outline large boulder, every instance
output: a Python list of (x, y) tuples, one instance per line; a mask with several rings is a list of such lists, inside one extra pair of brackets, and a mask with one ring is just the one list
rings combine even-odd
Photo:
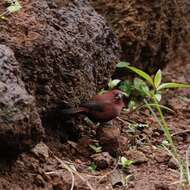
[(33, 97), (27, 93), (24, 84), (21, 79), (21, 75), (18, 63), (15, 58), (12, 50), (6, 46), (0, 44), (0, 149), (7, 149), (7, 152), (11, 151), (9, 148), (21, 151), (28, 149), (37, 143), (42, 138), (43, 134), (43, 129), (41, 125), (41, 121), (37, 112), (35, 105), (35, 101)]
[(120, 41), (122, 48), (122, 60), (125, 60), (129, 62), (133, 65), (141, 68), (151, 73), (157, 71), (158, 68), (162, 68), (170, 62), (175, 54), (177, 49), (186, 37), (189, 29), (188, 28), (189, 25), (186, 16), (189, 15), (189, 1), (185, 0), (173, 1), (174, 0), (161, 1), (139, 0), (133, 0), (129, 1), (123, 0), (90, 0), (97, 11), (104, 16), (113, 28)]
[(119, 57), (120, 49), (117, 40), (112, 31), (103, 18), (99, 15), (95, 11), (86, 0), (57, 0), (53, 1), (47, 0), (35, 0), (21, 2), (23, 7), (17, 14), (9, 18), (8, 22), (0, 22), (1, 31), (0, 34), (0, 42), (7, 44), (14, 50), (16, 58), (20, 64), (22, 78), (26, 86), (27, 91), (36, 98), (38, 112), (42, 114), (48, 109), (56, 106), (57, 102), (64, 100), (76, 105), (81, 101), (85, 100), (92, 96), (96, 93), (97, 89), (105, 85), (112, 74)]

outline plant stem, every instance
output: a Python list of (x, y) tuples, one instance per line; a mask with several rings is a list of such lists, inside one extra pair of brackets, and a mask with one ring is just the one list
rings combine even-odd
[(152, 98), (155, 104), (156, 104), (156, 108), (159, 113), (160, 117), (160, 118), (162, 125), (161, 125), (164, 132), (164, 134), (171, 147), (171, 151), (175, 158), (178, 160), (179, 164), (180, 174), (182, 174), (183, 177), (188, 184), (190, 184), (188, 173), (188, 171), (185, 165), (184, 164), (183, 160), (177, 152), (176, 146), (174, 145), (171, 134), (170, 135), (170, 131), (167, 122), (165, 120), (163, 113), (155, 96), (153, 94)]
[(162, 111), (157, 100), (153, 94), (153, 100), (156, 105), (156, 108), (159, 113), (162, 124), (162, 128), (164, 132), (164, 136), (165, 135), (167, 140), (169, 143), (171, 147), (171, 149), (176, 158), (178, 159), (179, 155), (178, 156), (177, 150), (173, 142), (170, 132), (168, 125), (166, 122)]
[(190, 176), (189, 163), (189, 158), (190, 146), (188, 146), (188, 148), (186, 152), (186, 167), (187, 177), (188, 181), (187, 181), (190, 186)]

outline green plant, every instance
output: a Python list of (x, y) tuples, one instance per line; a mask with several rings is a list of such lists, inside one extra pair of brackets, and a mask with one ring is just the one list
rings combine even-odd
[(98, 145), (91, 145), (90, 143), (89, 147), (97, 153), (103, 152), (102, 151), (102, 147)]
[(89, 170), (90, 168), (91, 172), (95, 172), (97, 168), (96, 164), (93, 162), (92, 162), (90, 166), (89, 165)]
[[(136, 82), (136, 86), (133, 88), (137, 89), (142, 92), (141, 95), (143, 98), (144, 103), (147, 108), (148, 108), (159, 124), (164, 132), (164, 134), (168, 143), (168, 145), (163, 145), (166, 150), (175, 158), (179, 167), (180, 173), (181, 174), (180, 181), (184, 181), (188, 184), (190, 185), (189, 168), (186, 160), (186, 164), (181, 156), (180, 156), (174, 143), (173, 142), (169, 127), (166, 121), (163, 113), (162, 108), (167, 109), (169, 109), (164, 106), (160, 105), (160, 101), (162, 97), (162, 92), (167, 89), (174, 88), (190, 88), (190, 84), (174, 83), (161, 83), (162, 81), (162, 74), (161, 70), (158, 70), (156, 74), (152, 77), (148, 74), (141, 70), (135, 67), (129, 65), (129, 63), (125, 62), (121, 62), (116, 66), (119, 68), (126, 68), (131, 71), (135, 73), (143, 79), (146, 83), (146, 84), (143, 83), (139, 81)], [(125, 88), (121, 89), (123, 88), (120, 89), (125, 90)], [(155, 110), (154, 108), (156, 108), (156, 112)]]
[(133, 160), (129, 160), (125, 157), (123, 155), (120, 159), (120, 163), (119, 163), (122, 167), (126, 169), (130, 167), (134, 162)]
[(108, 83), (108, 85), (109, 89), (113, 89), (115, 87), (119, 84), (121, 80), (117, 79), (112, 80), (110, 79)]
[[(110, 90), (117, 86), (120, 82), (122, 80), (116, 79), (112, 80), (111, 78), (108, 83), (108, 89)], [(101, 88), (98, 94), (102, 94), (108, 91), (109, 90), (105, 90), (103, 87), (102, 90)]]
[(6, 17), (5, 16), (15, 12), (19, 11), (22, 7), (18, 0), (5, 0), (5, 2), (7, 6), (6, 10), (2, 13), (0, 15), (0, 19), (6, 20)]

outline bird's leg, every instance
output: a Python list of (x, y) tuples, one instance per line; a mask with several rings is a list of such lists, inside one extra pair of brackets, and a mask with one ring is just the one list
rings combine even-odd
[(84, 120), (87, 124), (89, 126), (94, 130), (96, 130), (97, 127), (95, 123), (87, 117), (85, 117)]
[(91, 120), (87, 117), (85, 117), (84, 120), (91, 129), (90, 131), (93, 136), (96, 135), (97, 125), (99, 124), (96, 124)]

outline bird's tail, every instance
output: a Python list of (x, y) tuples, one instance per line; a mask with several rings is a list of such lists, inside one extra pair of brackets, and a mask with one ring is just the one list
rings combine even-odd
[(64, 118), (70, 117), (70, 115), (73, 115), (79, 113), (85, 113), (86, 111), (86, 109), (82, 107), (75, 108), (70, 106), (69, 103), (65, 102), (62, 101), (62, 102), (57, 103), (57, 106), (53, 108), (52, 108), (46, 112), (44, 117), (47, 118), (51, 118), (53, 120), (58, 120), (59, 118), (63, 118), (64, 115)]
[(73, 115), (79, 113), (85, 113), (87, 111), (86, 108), (80, 107), (78, 108), (74, 108), (62, 109), (61, 112), (62, 114), (67, 115)]

